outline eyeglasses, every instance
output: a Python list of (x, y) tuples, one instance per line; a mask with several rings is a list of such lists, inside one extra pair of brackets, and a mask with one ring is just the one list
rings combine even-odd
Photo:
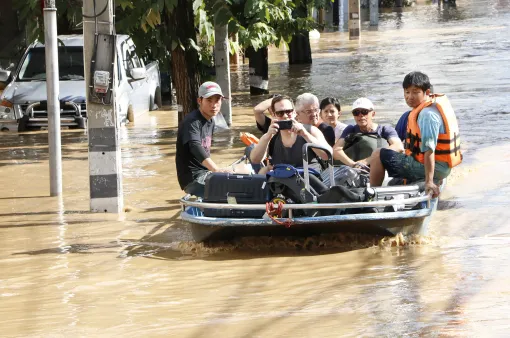
[(306, 114), (309, 115), (316, 114), (320, 112), (320, 109), (318, 108), (313, 108), (315, 109), (305, 110), (301, 111), (301, 112)]
[(372, 110), (362, 109), (357, 109), (353, 111), (352, 112), (353, 116), (359, 116), (361, 114), (365, 116), (369, 114), (369, 113), (373, 111)]
[(288, 109), (284, 110), (276, 111), (274, 112), (277, 117), (284, 117), (282, 116), (287, 115), (290, 116), (293, 112), (294, 114), (294, 109)]

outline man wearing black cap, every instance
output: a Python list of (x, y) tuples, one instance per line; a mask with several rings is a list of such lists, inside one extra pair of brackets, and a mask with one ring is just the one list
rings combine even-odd
[(198, 93), (198, 99), (199, 109), (193, 111), (187, 114), (178, 127), (177, 146), (175, 159), (179, 185), (185, 192), (196, 196), (203, 197), (206, 177), (212, 172), (228, 172), (230, 170), (219, 168), (210, 157), (210, 153), (214, 126), (214, 122), (213, 117), (217, 115), (220, 111), (222, 100), (225, 98), (219, 85), (214, 82), (205, 82), (200, 87)]

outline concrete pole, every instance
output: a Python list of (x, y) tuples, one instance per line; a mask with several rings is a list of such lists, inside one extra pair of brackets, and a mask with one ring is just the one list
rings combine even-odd
[(349, 0), (348, 5), (349, 4), (348, 8), (349, 12), (348, 20), (349, 36), (349, 40), (359, 40), (360, 38), (360, 0)]
[(370, 8), (370, 25), (373, 26), (377, 26), (379, 21), (379, 0), (369, 0), (370, 2), (369, 6)]
[(216, 74), (216, 81), (220, 86), (224, 95), (230, 99), (223, 101), (221, 108), (221, 112), (226, 121), (228, 126), (231, 126), (232, 122), (231, 94), (230, 81), (229, 43), (228, 33), (228, 26), (215, 26), (215, 43), (214, 54)]
[(47, 99), (48, 127), (49, 160), (50, 180), (50, 196), (60, 196), (62, 193), (62, 167), (61, 144), (60, 115), (59, 88), (58, 52), (57, 29), (57, 10), (55, 4), (55, 0), (44, 0), (44, 22), (45, 44), (46, 79)]
[[(85, 78), (86, 82), (89, 152), (90, 211), (95, 212), (123, 213), (122, 166), (118, 130), (120, 126), (116, 110), (116, 103), (115, 92), (117, 84), (117, 60), (116, 45), (113, 61), (113, 67), (111, 67), (111, 60), (109, 56), (113, 41), (105, 42), (107, 38), (96, 39), (96, 33), (110, 35), (114, 32), (113, 16), (114, 10), (113, 1), (107, 0), (83, 0), (83, 14), (90, 17), (84, 17), (83, 24), (84, 46)], [(112, 100), (108, 103), (97, 103), (93, 102), (89, 91), (93, 83), (91, 67), (94, 54), (96, 58), (93, 63), (96, 70), (112, 68), (114, 73), (109, 77), (112, 84)], [(105, 12), (95, 18), (89, 18), (97, 14), (106, 8)], [(96, 40), (99, 46), (95, 54)]]

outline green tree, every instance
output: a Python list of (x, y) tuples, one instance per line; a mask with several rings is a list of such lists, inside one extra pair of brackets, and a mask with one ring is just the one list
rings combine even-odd
[[(117, 32), (132, 35), (139, 53), (147, 58), (159, 60), (162, 69), (170, 69), (177, 95), (177, 102), (181, 107), (178, 119), (182, 119), (184, 112), (189, 112), (197, 106), (197, 94), (204, 62), (210, 55), (210, 49), (214, 42), (214, 25), (228, 25), (229, 34), (239, 34), (239, 43), (243, 48), (252, 47), (256, 50), (272, 44), (288, 43), (295, 32), (305, 30), (313, 26), (313, 22), (308, 18), (292, 18), (292, 12), (295, 7), (294, 1), (288, 0), (146, 0), (142, 1), (124, 0), (116, 0), (116, 24)], [(28, 35), (31, 41), (42, 37), (42, 15), (40, 7), (40, 0), (19, 0), (20, 17), (26, 19)], [(58, 34), (66, 34), (81, 21), (82, 0), (56, 0), (59, 26), (64, 28)]]
[[(24, 22), (25, 26), (28, 43), (30, 43), (36, 40), (44, 41), (43, 26), (43, 17), (42, 13), (41, 0), (18, 0), (14, 2), (14, 6), (18, 12), (20, 21)], [(82, 21), (82, 0), (56, 0), (55, 3), (57, 10), (58, 21), (57, 22), (57, 29), (60, 34), (69, 34), (76, 31), (76, 25)]]
[(267, 93), (269, 77), (268, 72), (267, 47), (273, 44), (278, 47), (282, 43), (287, 44), (291, 42), (293, 35), (297, 32), (308, 31), (316, 26), (311, 17), (294, 17), (293, 13), (296, 9), (296, 1), (286, 0), (233, 0), (229, 1), (219, 0), (208, 0), (206, 8), (209, 14), (215, 20), (215, 24), (228, 25), (230, 34), (238, 34), (240, 46), (245, 49), (250, 62), (250, 94), (262, 94)]

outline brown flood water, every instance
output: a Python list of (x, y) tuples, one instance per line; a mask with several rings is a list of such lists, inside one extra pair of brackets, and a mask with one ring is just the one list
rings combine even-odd
[[(314, 65), (306, 67), (287, 67), (283, 52), (271, 51), (271, 90), (296, 95), (305, 91), (340, 97), (346, 113), (356, 96), (367, 95), (376, 103), (378, 121), (393, 123), (405, 109), (400, 86), (404, 74), (416, 68), (429, 73), (437, 92), (448, 93), (459, 116), (465, 148), (465, 162), (452, 173), (427, 237), (379, 238), (362, 235), (326, 235), (309, 238), (246, 238), (206, 245), (193, 243), (188, 228), (179, 221), (177, 200), (182, 196), (175, 175), (176, 112), (167, 109), (142, 116), (134, 126), (121, 128), (126, 213), (120, 219), (115, 215), (88, 213), (88, 159), (86, 137), (82, 131), (63, 131), (64, 199), (49, 198), (47, 132), (0, 133), (0, 326), (3, 336), (74, 336), (279, 337), (395, 336), (507, 336), (510, 325), (510, 269), (507, 259), (510, 253), (510, 174), (510, 126), (508, 102), (510, 91), (510, 1), (457, 1), (457, 8), (432, 5), (417, 6), (402, 13), (382, 12), (379, 31), (363, 31), (362, 42), (348, 42), (346, 32), (323, 33), (321, 40), (312, 42)], [(234, 130), (217, 136), (212, 158), (223, 165), (231, 164), (243, 151), (237, 133), (242, 130), (255, 132), (251, 108), (258, 101), (246, 95), (247, 66), (234, 71)]]

